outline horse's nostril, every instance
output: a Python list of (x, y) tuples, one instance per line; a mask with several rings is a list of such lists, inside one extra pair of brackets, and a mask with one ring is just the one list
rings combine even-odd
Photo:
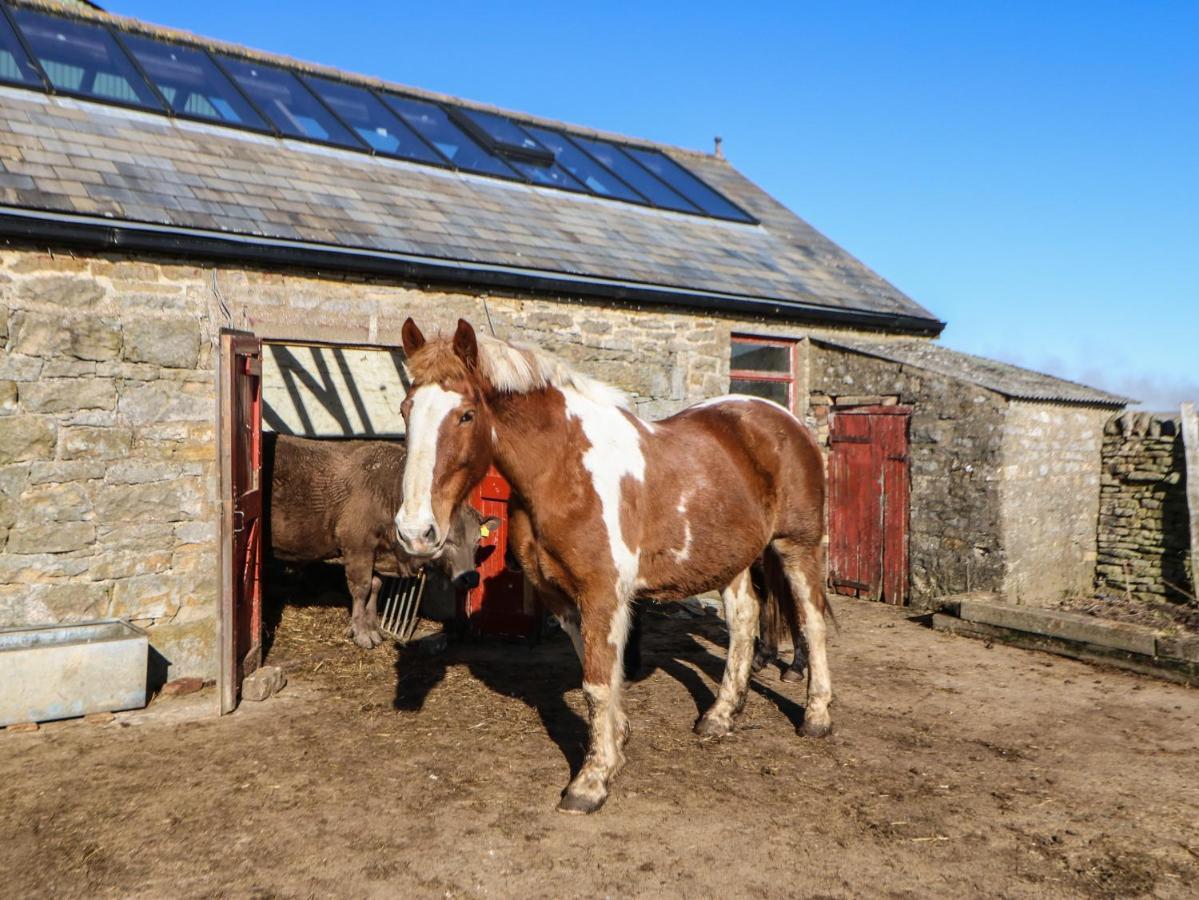
[(431, 543), (436, 543), (436, 527), (431, 524), (424, 534), (424, 539)]

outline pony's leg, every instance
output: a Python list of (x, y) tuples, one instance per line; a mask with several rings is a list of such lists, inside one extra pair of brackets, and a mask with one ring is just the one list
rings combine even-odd
[(758, 600), (753, 591), (749, 571), (745, 570), (737, 575), (722, 592), (729, 635), (729, 649), (722, 681), (715, 704), (700, 718), (695, 727), (696, 733), (706, 738), (724, 736), (732, 730), (734, 716), (741, 710), (745, 701), (754, 651), (754, 633), (758, 625)]
[(609, 781), (624, 763), (623, 746), (628, 736), (628, 720), (622, 709), (623, 653), (629, 627), (630, 600), (621, 596), (615, 603), (610, 598), (601, 604), (581, 603), (581, 628), (583, 643), (583, 688), (589, 711), (589, 749), (582, 768), (571, 782), (558, 806), (559, 811), (573, 813), (590, 813), (599, 809), (607, 798)]
[(373, 575), (368, 599), (365, 608), (365, 619), (369, 630), (382, 640), (382, 633), (379, 628), (378, 607), (378, 600), (383, 582), (379, 575)]
[(366, 649), (371, 649), (384, 641), (377, 629), (371, 627), (366, 614), (366, 602), (372, 588), (374, 559), (372, 553), (347, 553), (344, 557), (344, 564), (348, 588), (352, 599), (351, 622), (349, 632), (355, 643)]
[(760, 606), (758, 635), (755, 642), (755, 651), (751, 667), (751, 672), (756, 674), (776, 660), (778, 656), (778, 649), (775, 636), (778, 626), (776, 620), (778, 611), (775, 605), (764, 600)]
[(537, 588), (538, 599), (542, 605), (552, 613), (562, 629), (570, 638), (580, 661), (584, 660), (584, 653), (582, 637), (580, 630), (580, 616), (578, 607), (565, 596), (553, 588)]
[(788, 539), (776, 539), (773, 546), (783, 563), (786, 578), (802, 615), (803, 627), (808, 649), (808, 682), (807, 699), (802, 730), (805, 735), (812, 737), (823, 737), (831, 732), (832, 726), (829, 708), (832, 698), (831, 678), (826, 653), (825, 597), (824, 593), (822, 551), (820, 545), (806, 544)]
[(798, 623), (794, 620), (791, 625), (791, 632), (793, 647), (793, 658), (791, 663), (784, 671), (781, 676), (782, 681), (797, 683), (801, 681), (807, 668), (807, 660), (806, 643)]

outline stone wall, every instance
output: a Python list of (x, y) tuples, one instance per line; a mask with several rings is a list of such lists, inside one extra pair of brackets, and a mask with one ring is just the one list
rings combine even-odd
[(1184, 450), (1177, 417), (1128, 412), (1107, 422), (1103, 442), (1096, 587), (1100, 594), (1115, 594), (1144, 601), (1177, 600), (1182, 596), (1171, 584), (1194, 595), (1189, 566), (1190, 540), (1186, 494)]
[(333, 342), (379, 347), (398, 347), (403, 319), (411, 313), (425, 330), (452, 329), (460, 315), (485, 328), (488, 312), (499, 336), (534, 342), (631, 393), (638, 412), (653, 419), (727, 390), (729, 335), (734, 332), (804, 337), (815, 330), (782, 323), (640, 306), (609, 306), (579, 299), (476, 292), (327, 274), (199, 266), (175, 260), (9, 248), (0, 251), (0, 627), (121, 615), (148, 629), (154, 647), (170, 664), (169, 674), (213, 677), (216, 672), (219, 487), (216, 454), (215, 346), (221, 327), (239, 328), (278, 343)]
[(810, 388), (812, 392), (812, 421), (823, 444), (827, 442), (827, 412), (836, 402), (855, 404), (878, 397), (914, 407), (910, 425), (911, 508), (909, 540), (910, 602), (917, 606), (947, 594), (973, 590), (1000, 590), (1004, 578), (1005, 556), (999, 529), (999, 485), (1006, 400), (993, 393), (934, 373), (815, 343), (810, 350)]
[(1050, 606), (1065, 598), (1089, 594), (1095, 572), (1101, 448), (1104, 424), (1111, 415), (1111, 410), (1054, 403), (1011, 400), (1004, 420), (1000, 532), (1007, 564), (1002, 590), (1012, 603)]

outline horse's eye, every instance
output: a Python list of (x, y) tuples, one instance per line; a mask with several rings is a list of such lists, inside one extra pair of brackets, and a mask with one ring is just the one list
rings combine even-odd
[(464, 412), (460, 418), (460, 424), (466, 424), (474, 419), (474, 411), (469, 410)]

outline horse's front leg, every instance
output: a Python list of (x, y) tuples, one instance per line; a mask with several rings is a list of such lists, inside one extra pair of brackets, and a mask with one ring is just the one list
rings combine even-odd
[(628, 719), (622, 709), (623, 653), (628, 633), (631, 610), (629, 598), (610, 596), (597, 600), (583, 600), (580, 604), (583, 651), (583, 687), (589, 711), (589, 749), (583, 766), (567, 788), (558, 807), (560, 811), (572, 813), (590, 813), (599, 809), (607, 798), (609, 782), (624, 763), (623, 746), (629, 735)]

